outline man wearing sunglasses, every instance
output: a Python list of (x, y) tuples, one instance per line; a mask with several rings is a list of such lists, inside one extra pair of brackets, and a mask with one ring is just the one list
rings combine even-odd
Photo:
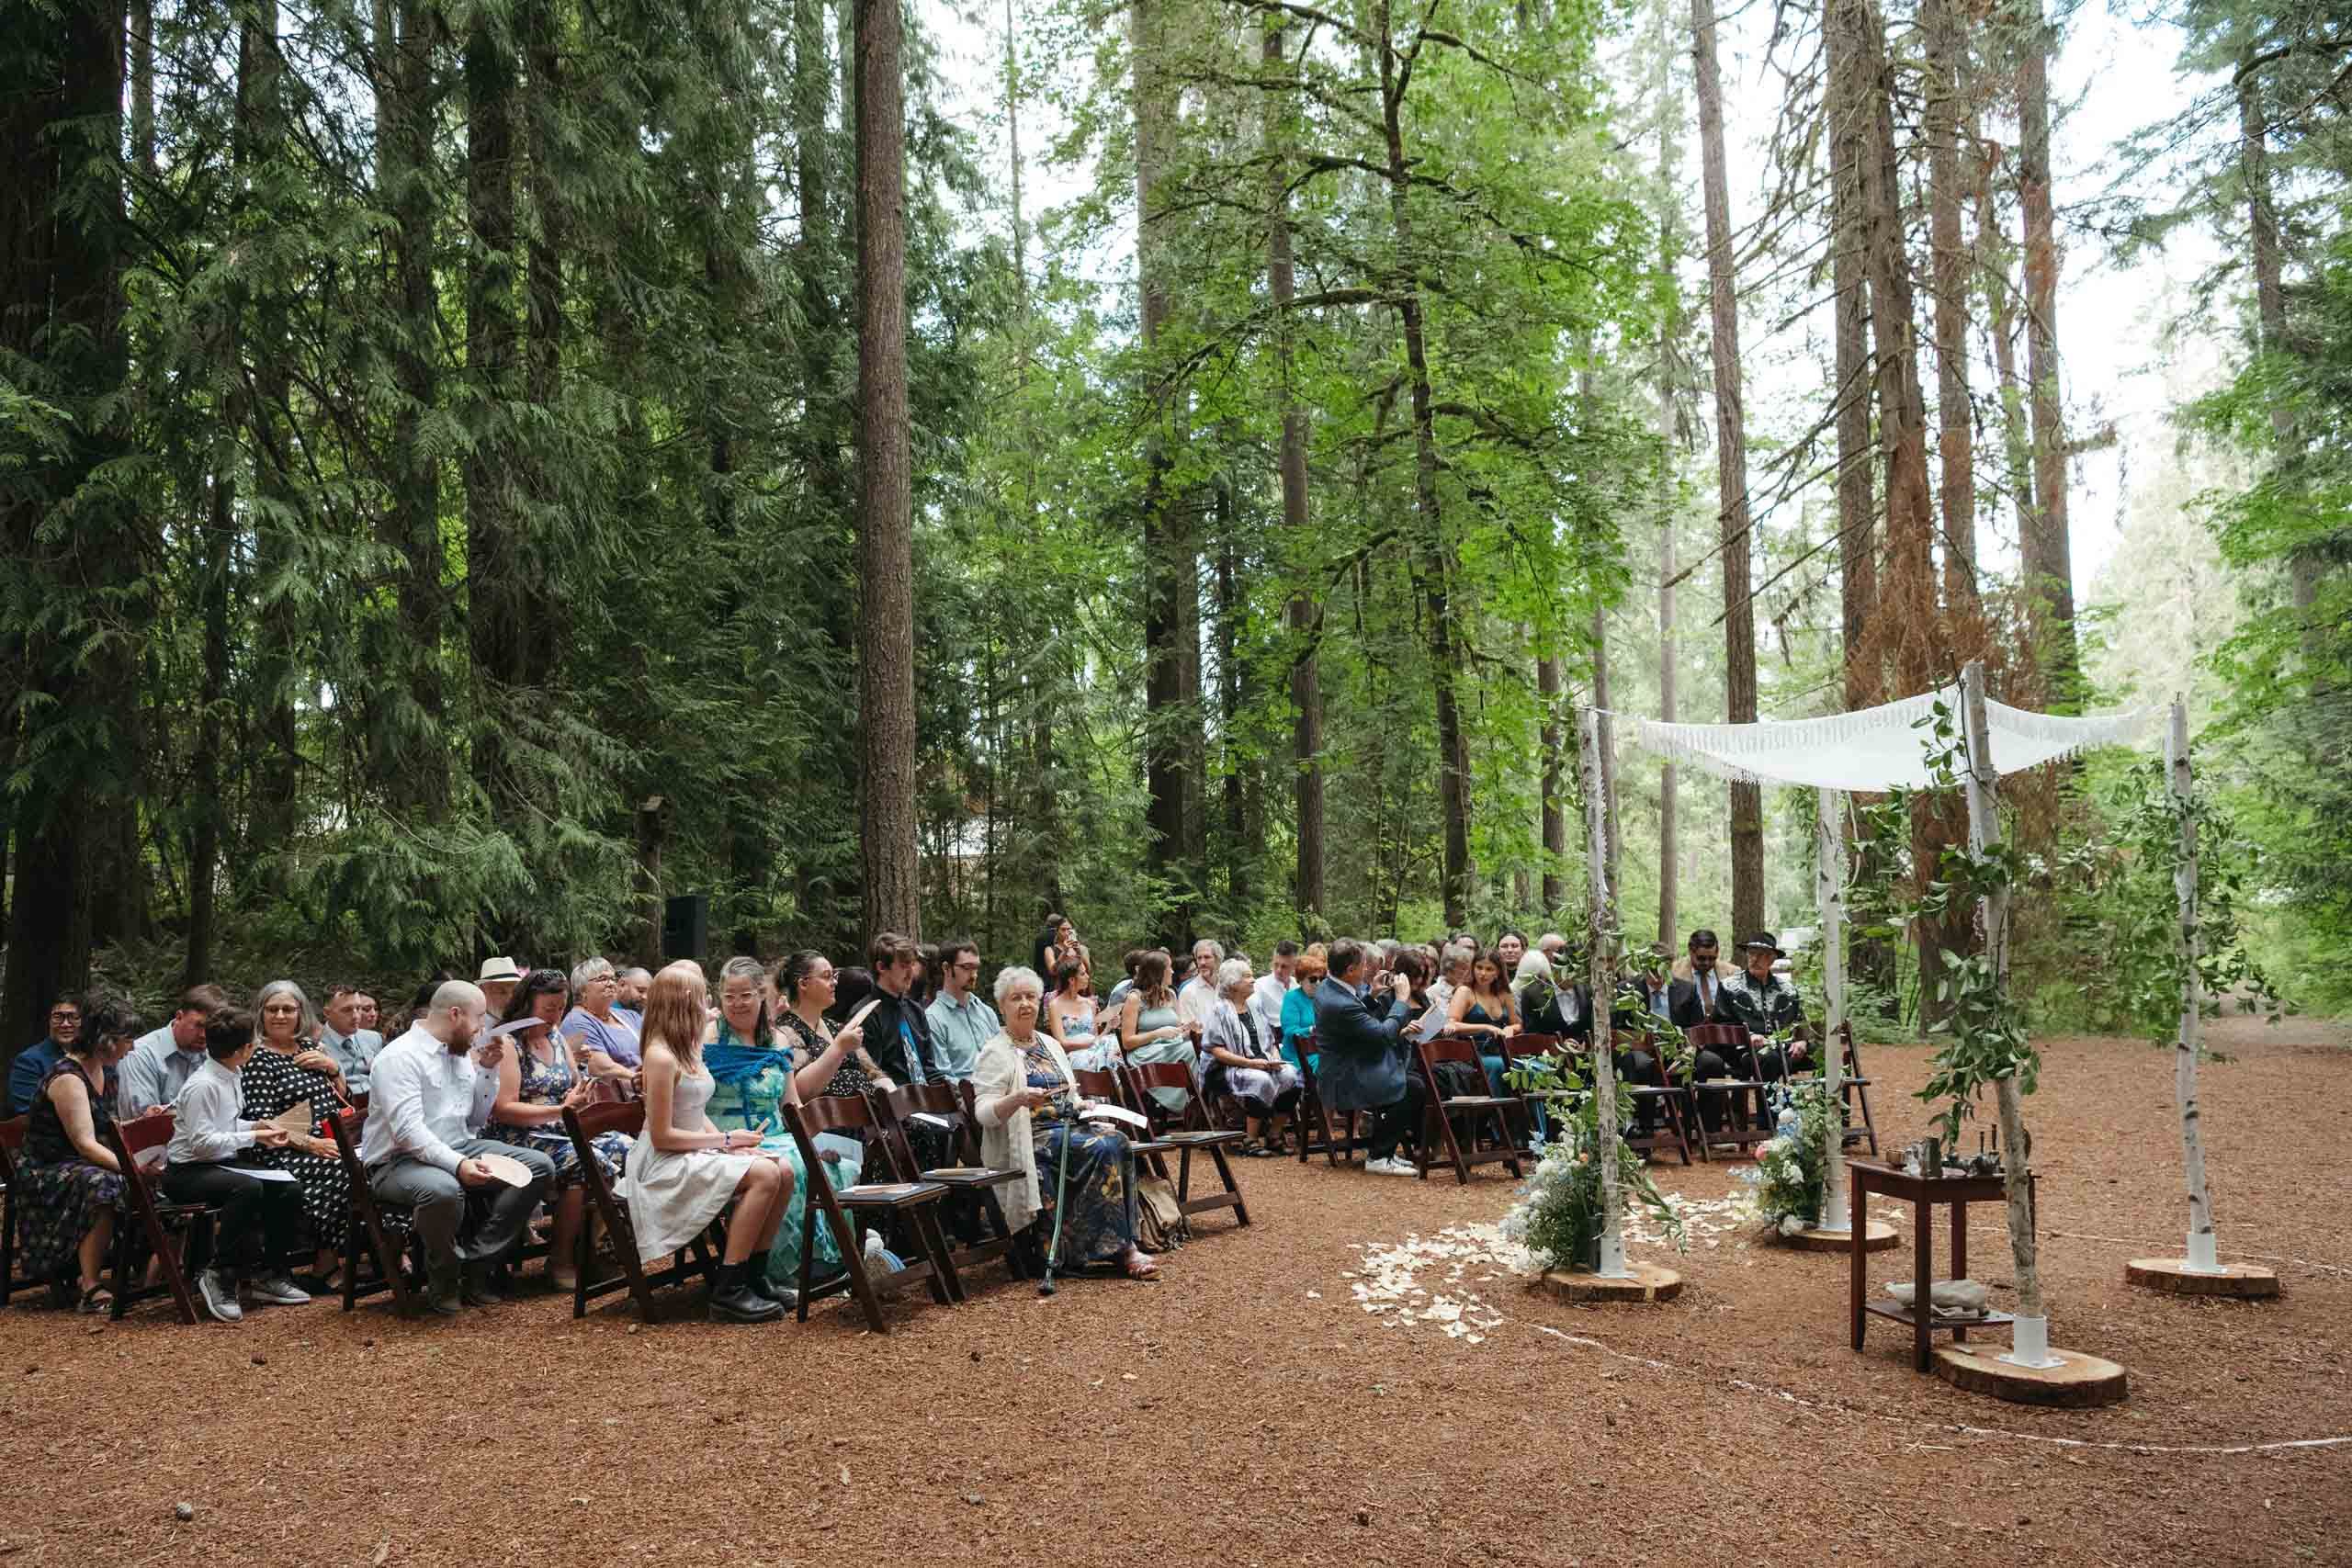
[(62, 1057), (65, 1048), (78, 1042), (86, 1010), (80, 996), (60, 998), (48, 1015), (48, 1034), (40, 1041), (22, 1050), (11, 1063), (6, 1084), (6, 1116), (27, 1115), (46, 1077)]

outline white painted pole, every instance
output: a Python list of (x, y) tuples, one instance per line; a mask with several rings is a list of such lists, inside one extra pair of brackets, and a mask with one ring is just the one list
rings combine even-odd
[[(1837, 790), (1817, 790), (1815, 883), (1821, 929), (1825, 998), (1824, 1089), (1831, 1107), (1841, 1107), (1846, 1066), (1843, 1025), (1845, 1021), (1844, 887), (1846, 877), (1841, 797)], [(1818, 1228), (1838, 1234), (1850, 1231), (1847, 1179), (1844, 1168), (1842, 1116), (1833, 1116), (1826, 1132), (1824, 1202)]]
[(1603, 1215), (1598, 1274), (1605, 1278), (1630, 1278), (1625, 1263), (1618, 1165), (1619, 1129), (1617, 1125), (1612, 1032), (1615, 981), (1612, 920), (1606, 881), (1607, 846), (1606, 804), (1600, 768), (1600, 739), (1598, 717), (1590, 705), (1579, 709), (1579, 764), (1588, 829), (1588, 943), (1593, 1060), (1593, 1091), (1597, 1106), (1598, 1145), (1593, 1156), (1600, 1162)]
[[(2000, 1359), (2023, 1366), (2046, 1367), (2059, 1364), (2048, 1352), (2048, 1322), (2040, 1284), (2020, 1093), (2014, 1074), (1995, 1081), (2002, 1140), (2008, 1222), (2018, 1298), (2011, 1350)], [(1962, 726), (1966, 748), (1966, 794), (1971, 850), (1981, 855), (1998, 837), (1997, 769), (1991, 753), (1985, 705), (1985, 679), (1982, 661), (1971, 661), (1962, 671)], [(1984, 897), (1982, 910), (1986, 959), (2005, 985), (2007, 981), (2008, 893), (2005, 889)]]
[(2205, 1168), (2198, 1078), (2201, 1040), (2200, 979), (2198, 964), (2201, 950), (2197, 824), (2189, 810), (2193, 784), (2185, 702), (2177, 694), (2171, 707), (2166, 750), (2168, 788), (2180, 815), (2175, 873), (2183, 970), (2179, 1027), (2176, 1054), (2176, 1095), (2180, 1122), (2189, 1218), (2184, 1268), (2190, 1273), (2220, 1273)]

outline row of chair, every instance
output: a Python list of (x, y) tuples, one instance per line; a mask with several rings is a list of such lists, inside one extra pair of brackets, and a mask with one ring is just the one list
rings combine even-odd
[[(1733, 1024), (1709, 1024), (1684, 1032), (1693, 1060), (1666, 1067), (1664, 1085), (1634, 1085), (1635, 1105), (1654, 1107), (1648, 1134), (1625, 1133), (1623, 1141), (1646, 1156), (1664, 1149), (1678, 1153), (1684, 1165), (1712, 1158), (1711, 1150), (1730, 1145), (1744, 1156), (1774, 1134), (1768, 1100), (1773, 1085), (1758, 1077), (1697, 1080), (1694, 1063), (1697, 1050), (1747, 1044), (1747, 1030)], [(1425, 1180), (1432, 1167), (1448, 1166), (1464, 1185), (1478, 1166), (1499, 1163), (1518, 1178), (1533, 1108), (1567, 1093), (1558, 1089), (1499, 1094), (1447, 1092), (1440, 1063), (1461, 1063), (1484, 1076), (1478, 1050), (1468, 1039), (1442, 1036), (1417, 1043), (1412, 1066), (1426, 1090), (1424, 1122), (1417, 1156), (1418, 1172)], [(1302, 1094), (1297, 1115), (1300, 1163), (1320, 1152), (1331, 1166), (1353, 1162), (1360, 1143), (1359, 1111), (1334, 1111), (1324, 1103), (1312, 1063), (1317, 1043), (1309, 1035), (1301, 1048)], [(1845, 1106), (1860, 1111), (1862, 1126), (1846, 1131), (1847, 1145), (1866, 1142), (1873, 1158), (1879, 1151), (1866, 1075), (1849, 1026), (1841, 1024), (1848, 1068), (1840, 1088)], [(1507, 1066), (1566, 1052), (1583, 1054), (1589, 1047), (1551, 1035), (1522, 1032), (1498, 1043)], [(1647, 1032), (1619, 1030), (1613, 1037), (1616, 1051), (1657, 1048)]]

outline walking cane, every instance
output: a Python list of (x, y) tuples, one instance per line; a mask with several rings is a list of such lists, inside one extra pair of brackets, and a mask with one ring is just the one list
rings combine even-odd
[(1058, 1245), (1064, 1213), (1070, 1141), (1069, 1133), (1076, 1127), (1073, 1120), (1066, 1123), (1057, 1169), (1056, 1203), (1044, 1278), (1037, 1290), (1041, 1297), (1050, 1297), (1056, 1293), (1054, 1274), (1057, 1262)]

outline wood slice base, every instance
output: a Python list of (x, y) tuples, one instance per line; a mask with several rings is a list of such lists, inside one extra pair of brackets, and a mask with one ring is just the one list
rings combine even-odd
[(2277, 1271), (2259, 1265), (2230, 1263), (2222, 1265), (2219, 1272), (2189, 1271), (2184, 1259), (2177, 1258), (2145, 1258), (2127, 1261), (2126, 1277), (2129, 1283), (2175, 1294), (2246, 1299), (2276, 1298), (2281, 1292)]
[(2066, 1408), (2093, 1408), (2122, 1402), (2127, 1393), (2127, 1373), (2121, 1366), (2101, 1359), (2052, 1347), (2049, 1354), (2061, 1359), (2059, 1366), (2044, 1369), (2019, 1367), (1999, 1359), (2008, 1348), (1996, 1343), (1940, 1344), (1933, 1350), (1931, 1367), (1936, 1375), (1963, 1390), (2021, 1404)]
[[(1815, 1228), (1810, 1228), (1777, 1238), (1782, 1245), (1795, 1250), (1816, 1253), (1849, 1254), (1852, 1248), (1852, 1237), (1849, 1232), (1832, 1232)], [(1899, 1239), (1893, 1226), (1883, 1222), (1874, 1220), (1867, 1222), (1864, 1243), (1865, 1253), (1876, 1253), (1894, 1248)]]
[(1673, 1300), (1683, 1288), (1683, 1279), (1676, 1270), (1653, 1263), (1628, 1261), (1629, 1277), (1619, 1279), (1572, 1271), (1546, 1270), (1539, 1280), (1540, 1287), (1558, 1300), (1573, 1303), (1661, 1303)]

